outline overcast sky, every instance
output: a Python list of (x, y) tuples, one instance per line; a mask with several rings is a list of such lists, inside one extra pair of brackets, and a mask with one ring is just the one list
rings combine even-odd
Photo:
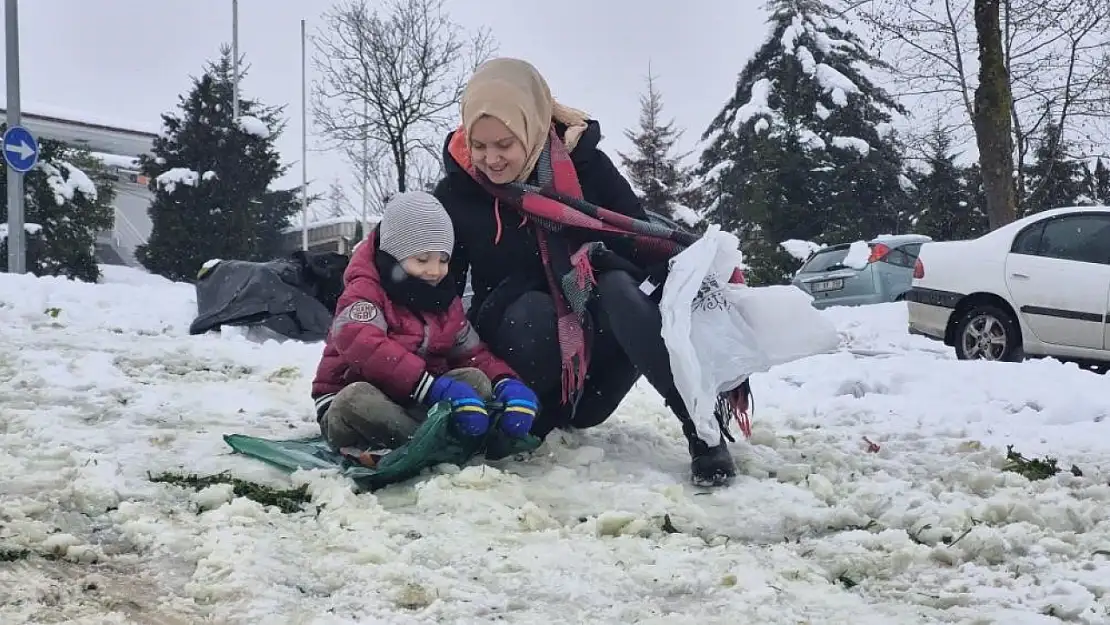
[[(689, 150), (734, 90), (737, 74), (767, 33), (766, 14), (756, 0), (448, 0), (452, 17), (466, 28), (489, 27), (499, 44), (499, 54), (527, 59), (541, 69), (559, 100), (588, 111), (601, 122), (606, 139), (601, 145), (616, 159), (616, 151), (629, 149), (622, 130), (636, 123), (649, 58), (665, 100), (666, 113), (687, 129), (684, 148)], [(158, 127), (161, 113), (174, 107), (207, 60), (217, 57), (220, 43), (231, 43), (231, 0), (23, 0), (19, 3), (22, 99), (24, 111), (35, 112), (36, 106), (70, 110), (93, 118), (141, 127)], [(281, 182), (290, 186), (300, 182), (300, 19), (305, 19), (311, 35), (330, 0), (239, 0), (239, 48), (252, 68), (242, 85), (244, 94), (270, 104), (288, 104), (289, 126), (278, 144), (285, 162), (297, 164)], [(310, 152), (307, 173), (315, 191), (322, 191), (337, 174), (347, 179), (346, 166), (335, 156)]]

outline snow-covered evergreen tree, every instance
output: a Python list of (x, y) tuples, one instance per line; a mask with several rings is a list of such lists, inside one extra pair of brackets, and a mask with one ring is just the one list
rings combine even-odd
[(1110, 206), (1110, 167), (1106, 166), (1103, 160), (1098, 158), (1094, 170), (1093, 179), (1094, 197), (1097, 204), (1106, 206)]
[(338, 176), (330, 184), (325, 195), (326, 203), (319, 212), (323, 214), (324, 218), (333, 218), (351, 215), (357, 214)]
[(210, 259), (266, 260), (280, 254), (281, 230), (288, 225), (289, 218), (301, 208), (296, 200), (300, 191), (272, 191), (268, 188), (285, 170), (274, 144), (285, 126), (279, 117), (282, 107), (267, 107), (252, 99), (240, 99), (240, 117), (237, 124), (233, 117), (233, 67), (230, 50), (224, 46), (219, 61), (208, 65), (202, 77), (193, 79), (192, 92), (180, 98), (178, 110), (163, 115), (163, 132), (154, 141), (153, 155), (141, 158), (142, 172), (151, 178), (151, 188), (155, 196), (149, 211), (154, 228), (148, 244), (138, 247), (137, 256), (146, 269), (174, 280), (193, 280), (202, 264)]
[(1059, 126), (1049, 123), (1034, 154), (1035, 162), (1025, 171), (1026, 193), (1020, 210), (1019, 217), (1050, 209), (1081, 204), (1093, 204), (1094, 189), (1089, 188), (1089, 183), (1085, 182), (1084, 167), (1081, 162), (1068, 157), (1070, 145), (1061, 135)]
[(702, 137), (708, 144), (699, 164), (705, 187), (717, 196), (708, 214), (741, 237), (756, 281), (778, 283), (789, 276), (796, 263), (778, 244), (793, 238), (825, 243), (841, 243), (905, 229), (908, 199), (901, 183), (903, 167), (901, 153), (889, 128), (894, 116), (904, 112), (900, 105), (867, 78), (863, 71), (883, 67), (845, 23), (825, 3), (818, 0), (770, 0), (771, 33), (741, 73), (734, 93)]
[(663, 99), (655, 84), (655, 77), (649, 68), (645, 93), (640, 98), (641, 109), (638, 128), (625, 130), (625, 136), (632, 142), (635, 149), (631, 154), (619, 153), (623, 166), (626, 170), (646, 209), (688, 223), (697, 219), (689, 206), (693, 192), (690, 187), (692, 180), (691, 169), (681, 163), (686, 154), (676, 154), (675, 150), (682, 133), (672, 120), (663, 121)]
[[(62, 276), (95, 283), (100, 277), (94, 249), (97, 234), (113, 227), (115, 190), (112, 181), (103, 175), (103, 165), (91, 157), (87, 150), (69, 147), (51, 139), (41, 139), (39, 162), (24, 178), (24, 211), (27, 271), (35, 275)], [(0, 268), (7, 271), (7, 206), (5, 202), (0, 211)], [(0, 176), (0, 196), (6, 196), (6, 176)], [(0, 134), (6, 129), (6, 125), (0, 125)]]
[(975, 189), (969, 187), (969, 170), (956, 164), (956, 156), (952, 151), (952, 139), (950, 134), (938, 128), (931, 135), (928, 142), (927, 173), (914, 176), (913, 204), (916, 212), (913, 225), (914, 232), (927, 235), (938, 241), (968, 239), (988, 232), (988, 219), (975, 198)]

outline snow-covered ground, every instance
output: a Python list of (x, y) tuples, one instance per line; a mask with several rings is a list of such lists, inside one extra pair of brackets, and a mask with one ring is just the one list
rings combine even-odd
[[(0, 550), (60, 555), (0, 563), (0, 623), (104, 624), (579, 623), (707, 624), (1107, 623), (1110, 616), (1110, 379), (1052, 361), (1011, 364), (957, 362), (945, 346), (906, 334), (904, 310), (899, 304), (825, 311), (842, 332), (845, 350), (780, 367), (755, 378), (755, 433), (751, 443), (734, 446), (745, 476), (728, 489), (707, 493), (686, 485), (687, 459), (678, 428), (655, 393), (641, 386), (610, 422), (593, 430), (554, 436), (534, 458), (438, 474), (371, 494), (354, 495), (342, 479), (317, 473), (295, 474), (291, 482), (310, 485), (313, 507), (288, 515), (214, 488), (201, 494), (147, 479), (165, 469), (204, 474), (221, 472), (281, 486), (291, 479), (255, 461), (230, 455), (220, 436), (233, 431), (281, 438), (315, 433), (307, 389), (321, 346), (250, 342), (238, 332), (189, 338), (193, 289), (129, 270), (109, 267), (102, 286), (0, 274)], [(1049, 454), (1083, 471), (1034, 482), (1002, 470), (1006, 444), (1031, 457)]]

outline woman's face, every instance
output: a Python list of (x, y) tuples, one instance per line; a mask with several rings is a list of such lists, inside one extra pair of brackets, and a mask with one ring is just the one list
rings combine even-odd
[(469, 137), (469, 145), (472, 161), (475, 167), (489, 178), (495, 184), (505, 184), (516, 180), (520, 175), (527, 160), (527, 154), (524, 145), (509, 129), (504, 123), (494, 117), (483, 116), (473, 125)]

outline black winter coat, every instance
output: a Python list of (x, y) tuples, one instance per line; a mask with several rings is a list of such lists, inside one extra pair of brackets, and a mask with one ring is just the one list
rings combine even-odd
[[(445, 176), (437, 185), (434, 194), (445, 207), (453, 222), (456, 241), (449, 268), (462, 295), (469, 272), (474, 295), (470, 310), (478, 310), (493, 290), (503, 283), (525, 284), (546, 292), (547, 284), (538, 248), (534, 223), (525, 220), (517, 210), (502, 203), (499, 212), (500, 225), (494, 210), (494, 199), (454, 159), (447, 151), (451, 138), (449, 134), (444, 145)], [(578, 176), (585, 201), (645, 221), (648, 217), (633, 189), (608, 156), (597, 147), (602, 135), (599, 124), (591, 120), (570, 155)], [(555, 129), (561, 136), (565, 128), (558, 124)], [(581, 243), (582, 237), (576, 236), (574, 240)]]

